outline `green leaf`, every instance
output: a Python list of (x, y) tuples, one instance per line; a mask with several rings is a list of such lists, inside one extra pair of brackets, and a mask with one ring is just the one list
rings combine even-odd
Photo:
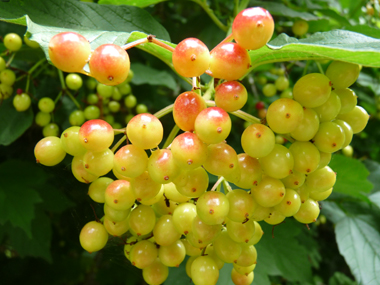
[(363, 72), (362, 71), (359, 75), (359, 79), (358, 77), (357, 82), (361, 86), (370, 88), (376, 95), (380, 95), (380, 83), (378, 79), (377, 78)]
[(9, 227), (7, 231), (9, 236), (10, 244), (17, 253), (22, 257), (31, 256), (44, 258), (47, 262), (52, 262), (52, 259), (50, 251), (50, 246), (52, 233), (50, 220), (42, 210), (36, 211), (36, 215), (32, 222), (32, 232), (33, 238), (29, 237), (25, 232), (18, 228)]
[(249, 51), (252, 63), (252, 69), (259, 65), (276, 62), (296, 60), (311, 60), (326, 59), (337, 60), (359, 64), (372, 67), (380, 67), (380, 40), (357, 33), (343, 30), (335, 30), (333, 31), (316, 33), (309, 37), (304, 39), (298, 39), (282, 34), (270, 42), (263, 48), (253, 51)]
[(369, 177), (368, 175), (368, 179), (374, 186), (373, 192), (374, 191), (380, 191), (380, 164), (376, 161), (368, 159), (367, 159), (363, 162), (370, 173)]
[(328, 285), (356, 285), (357, 283), (353, 281), (347, 276), (344, 274), (340, 272), (335, 272), (333, 276), (329, 279), (329, 281)]
[(177, 85), (173, 77), (166, 71), (157, 70), (151, 67), (144, 65), (140, 63), (136, 63), (131, 65), (131, 69), (133, 70), (134, 74), (132, 81), (133, 84), (137, 85), (146, 84), (162, 86), (165, 86), (169, 88), (174, 91), (177, 89)]
[(0, 106), (0, 145), (9, 145), (22, 135), (33, 123), (33, 112), (31, 108), (23, 112), (17, 112), (13, 105), (13, 98), (8, 98), (10, 99), (3, 100)]
[(331, 9), (318, 9), (318, 12), (335, 20), (341, 25), (344, 26), (350, 26), (350, 22), (348, 21), (346, 17), (342, 16), (335, 11)]
[(372, 202), (379, 208), (380, 208), (380, 192), (377, 192), (369, 196), (369, 198), (371, 201)]
[(266, 9), (273, 15), (280, 16), (284, 16), (290, 18), (299, 18), (303, 19), (307, 21), (315, 20), (319, 20), (320, 18), (310, 13), (306, 12), (299, 12), (292, 9), (288, 7), (283, 4), (278, 3), (269, 1), (250, 1), (250, 6), (256, 6), (261, 7)]
[(156, 4), (161, 2), (168, 1), (166, 0), (101, 0), (97, 3), (100, 4), (119, 5), (127, 5), (141, 7), (141, 8)]
[(28, 15), (32, 21), (41, 25), (59, 27), (76, 31), (88, 30), (111, 31), (119, 31), (126, 32), (139, 31), (155, 35), (160, 39), (170, 40), (169, 34), (148, 12), (140, 8), (132, 6), (124, 6), (100, 5), (93, 3), (86, 3), (75, 0), (36, 0), (32, 1), (12, 0), (9, 2), (0, 2), (0, 20), (25, 25), (27, 20), (23, 15)]
[(346, 29), (351, 31), (367, 35), (368, 36), (376, 38), (380, 38), (380, 30), (377, 28), (371, 27), (367, 25), (357, 25), (353, 26), (347, 26)]
[(339, 250), (345, 259), (358, 283), (370, 285), (380, 284), (380, 273), (379, 269), (380, 263), (380, 234), (379, 229), (374, 227), (373, 224), (378, 224), (378, 220), (376, 221), (373, 216), (365, 215), (356, 216), (347, 216), (341, 220), (336, 224), (335, 231)]
[(336, 182), (334, 186), (334, 192), (342, 193), (353, 196), (359, 198), (363, 200), (368, 200), (366, 193), (370, 192), (373, 186), (367, 179), (369, 172), (361, 162), (355, 159), (346, 157), (342, 155), (334, 155), (331, 160), (329, 165), (337, 174), (337, 178)]
[(255, 272), (259, 271), (268, 275), (279, 275), (288, 280), (289, 281), (297, 281), (303, 283), (310, 281), (312, 277), (311, 270), (311, 265), (308, 260), (308, 248), (300, 244), (295, 237), (301, 233), (300, 224), (295, 222), (291, 219), (287, 219), (285, 224), (281, 224), (274, 229), (274, 238), (271, 237), (272, 226), (265, 223), (260, 223), (264, 232), (263, 236), (259, 243), (255, 245), (258, 253), (258, 260)]
[(24, 161), (10, 160), (1, 164), (0, 165), (0, 172), (3, 177), (7, 177), (7, 179), (3, 179), (0, 184), (0, 223), (3, 224), (9, 222), (15, 227), (22, 229), (28, 237), (32, 237), (31, 225), (35, 212), (35, 204), (39, 203), (42, 201), (38, 193), (33, 189), (37, 186), (44, 185), (46, 180), (46, 176), (42, 170), (33, 163)]

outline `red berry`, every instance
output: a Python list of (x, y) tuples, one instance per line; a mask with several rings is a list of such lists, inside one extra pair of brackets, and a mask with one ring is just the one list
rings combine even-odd
[(79, 34), (74, 32), (64, 32), (56, 35), (50, 40), (48, 50), (50, 59), (55, 66), (63, 71), (68, 72), (81, 72), (88, 60), (91, 52), (91, 48), (89, 43), (86, 38)]
[(194, 123), (199, 113), (206, 108), (206, 105), (204, 99), (196, 93), (191, 91), (182, 93), (178, 96), (174, 103), (173, 110), (173, 114), (174, 120), (178, 127), (184, 131), (190, 131), (190, 132), (194, 131)]
[(255, 108), (258, 110), (264, 109), (265, 107), (265, 105), (263, 101), (260, 101), (256, 103)]
[(271, 38), (273, 34), (274, 30), (274, 22), (272, 17), (270, 13), (266, 10), (260, 7), (251, 7), (253, 8), (248, 8), (240, 12), (235, 18), (232, 25), (232, 31), (235, 41), (241, 46), (246, 49), (253, 50), (258, 49), (264, 46)]
[(250, 67), (251, 61), (247, 50), (235, 43), (228, 42), (220, 45), (215, 48), (211, 53), (210, 64), (209, 68), (214, 78), (220, 78), (228, 80), (236, 80), (244, 76), (248, 71)]
[(223, 109), (227, 112), (231, 112), (236, 111), (240, 109), (244, 106), (247, 101), (248, 96), (246, 88), (240, 83), (236, 81), (228, 81), (218, 85), (215, 89), (215, 102), (217, 106)]
[(94, 151), (102, 151), (110, 147), (114, 139), (114, 133), (113, 129), (111, 125), (105, 121), (98, 119), (94, 119), (88, 121), (83, 124), (79, 130), (78, 135), (81, 143), (86, 149)]
[(210, 55), (207, 46), (203, 42), (198, 39), (194, 38), (187, 38), (179, 43), (176, 47), (173, 53), (172, 57), (173, 65), (175, 69), (181, 76), (188, 77), (194, 77), (202, 75), (209, 66)]
[(125, 81), (128, 75), (130, 68), (130, 62), (129, 57), (127, 52), (119, 46), (112, 44), (104, 44), (95, 49), (93, 53), (89, 62), (90, 71), (91, 75), (101, 83), (108, 85), (117, 85)]

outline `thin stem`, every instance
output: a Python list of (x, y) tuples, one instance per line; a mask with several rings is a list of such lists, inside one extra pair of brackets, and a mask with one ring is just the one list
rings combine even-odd
[(64, 78), (63, 73), (61, 70), (57, 69), (61, 85), (64, 93), (68, 95), (70, 99), (71, 99), (78, 109), (81, 109), (81, 107), (79, 103), (71, 93), (66, 87)]
[(28, 72), (29, 74), (29, 75), (33, 73), (40, 65), (46, 61), (46, 59), (44, 58), (40, 60), (34, 65), (34, 66), (30, 68)]
[[(261, 123), (261, 121), (260, 119), (245, 112), (241, 110), (237, 110), (239, 111), (229, 112), (232, 114), (246, 121), (253, 123)], [(208, 107), (212, 107), (215, 106), (215, 102), (214, 101), (209, 100), (205, 102)]]
[(174, 52), (175, 47), (174, 49), (172, 46), (168, 45), (161, 41), (153, 37), (152, 37), (150, 41), (151, 42), (161, 47), (166, 49), (171, 52)]
[[(31, 76), (34, 71), (47, 59), (44, 58), (40, 60), (35, 64), (35, 65), (30, 68), (28, 72), (26, 85), (25, 90), (26, 93), (28, 93), (30, 85)], [(61, 93), (60, 95), (62, 95)]]
[(238, 8), (238, 13), (246, 8), (247, 8), (248, 4), (249, 4), (249, 0), (242, 0), (240, 3), (239, 7)]
[(235, 1), (234, 8), (234, 12), (233, 13), (234, 17), (238, 14), (239, 10), (239, 0), (235, 0), (234, 3)]
[(65, 89), (64, 91), (69, 97), (71, 99), (78, 109), (82, 109), (80, 104), (79, 103), (71, 93), (69, 90)]
[[(234, 191), (233, 190), (228, 182), (228, 180), (227, 182), (224, 178), (223, 183), (224, 189), (228, 192)], [(227, 194), (226, 192), (225, 194)]]
[(8, 68), (13, 60), (15, 56), (15, 53), (12, 53), (6, 64), (7, 69)]
[(120, 47), (123, 48), (125, 50), (127, 50), (138, 45), (143, 44), (149, 42), (148, 38), (149, 36), (146, 38), (140, 39), (130, 43), (126, 44)]
[(113, 129), (115, 135), (118, 134), (125, 133), (126, 130), (124, 129)]
[(30, 75), (28, 75), (27, 78), (25, 90), (26, 94), (27, 93), (29, 92), (30, 82)]
[(241, 110), (238, 110), (230, 113), (246, 121), (253, 123), (261, 123), (261, 121), (260, 119), (245, 112)]
[(162, 109), (154, 114), (153, 115), (159, 119), (160, 118), (172, 112), (174, 105), (175, 104), (172, 104)]
[(168, 147), (172, 142), (178, 133), (180, 129), (176, 124), (172, 129), (164, 144), (162, 148), (164, 149)]
[(111, 150), (114, 154), (115, 152), (118, 148), (126, 139), (127, 138), (125, 134), (112, 148)]
[(214, 13), (214, 12), (209, 6), (207, 3), (207, 1), (193, 0), (192, 1), (200, 5), (208, 15), (219, 28), (225, 32), (227, 32), (228, 28), (228, 27), (221, 22), (216, 16)]
[(212, 78), (210, 82), (207, 90), (204, 94), (203, 97), (204, 101), (205, 99), (206, 101), (211, 99), (212, 95), (214, 92), (215, 91), (214, 86), (214, 78)]
[(56, 69), (58, 70), (58, 73), (62, 89), (66, 90), (65, 80), (64, 79), (63, 73), (60, 69)]
[[(61, 90), (55, 99), (54, 102), (56, 105), (58, 101), (61, 97), (63, 93)], [(29, 83), (29, 80), (28, 81)]]
[(224, 179), (224, 177), (222, 176), (220, 176), (216, 183), (215, 183), (210, 191), (215, 191), (216, 189)]
[(306, 63), (305, 68), (304, 68), (302, 76), (305, 76), (307, 72), (308, 68), (310, 64), (310, 63), (309, 59)]
[(315, 61), (316, 64), (318, 68), (320, 73), (323, 74), (324, 74), (324, 71), (320, 63), (321, 62)]

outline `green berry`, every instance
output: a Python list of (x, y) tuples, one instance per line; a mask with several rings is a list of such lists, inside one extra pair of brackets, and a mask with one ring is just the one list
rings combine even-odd
[(0, 72), (6, 69), (6, 64), (5, 60), (1, 57), (0, 58)]
[(80, 110), (76, 110), (72, 112), (69, 117), (69, 121), (72, 126), (80, 126), (84, 123), (85, 119), (85, 116), (83, 111)]
[(5, 99), (9, 98), (12, 94), (13, 93), (13, 89), (12, 86), (6, 85), (8, 84), (0, 83), (0, 99)]
[(82, 87), (83, 83), (83, 81), (81, 77), (77, 74), (73, 73), (71, 73), (66, 76), (66, 84), (69, 89), (73, 90), (77, 90)]
[(0, 74), (0, 82), (9, 86), (12, 86), (14, 83), (16, 79), (16, 76), (14, 72), (10, 69), (4, 69)]
[(39, 48), (40, 46), (38, 42), (31, 40), (26, 36), (28, 35), (24, 35), (24, 40), (25, 44), (32, 48)]
[(97, 104), (99, 100), (98, 96), (95, 94), (91, 94), (87, 96), (87, 100), (88, 104), (94, 105), (92, 104)]
[(22, 46), (22, 41), (21, 37), (17, 34), (13, 33), (8, 33), (4, 38), (4, 44), (7, 49), (13, 52), (15, 52), (19, 50)]
[(87, 120), (96, 119), (100, 117), (100, 111), (99, 107), (92, 105), (87, 107), (86, 107), (84, 111), (84, 116)]
[(49, 125), (44, 126), (42, 132), (44, 137), (55, 136), (59, 136), (59, 129), (58, 125), (54, 123), (47, 124)]
[(41, 127), (43, 127), (50, 123), (51, 119), (51, 115), (49, 113), (45, 113), (40, 111), (36, 114), (35, 119), (36, 124), (40, 126)]
[(136, 106), (137, 102), (137, 100), (135, 96), (131, 94), (126, 97), (125, 96), (124, 103), (127, 108), (132, 108)]
[(55, 108), (55, 104), (53, 100), (51, 98), (47, 97), (44, 97), (40, 99), (38, 103), (38, 107), (40, 110), (41, 111), (47, 113), (51, 113), (54, 109)]
[(136, 107), (136, 111), (138, 114), (147, 113), (148, 111), (148, 109), (146, 105), (144, 104), (138, 104)]
[(271, 83), (269, 83), (264, 86), (262, 90), (264, 95), (267, 97), (271, 97), (275, 95), (277, 91), (277, 89), (275, 85)]
[(95, 87), (96, 89), (98, 83), (97, 82), (94, 78), (89, 77), (88, 79), (87, 77), (86, 83), (86, 87), (90, 90), (95, 90)]
[(120, 103), (116, 101), (111, 101), (108, 103), (108, 107), (111, 112), (114, 113), (118, 112), (120, 109)]
[(22, 112), (27, 110), (30, 106), (31, 104), (31, 99), (29, 95), (25, 93), (21, 93), (23, 94), (18, 94), (14, 97), (13, 102), (13, 104), (15, 108), (18, 112)]
[(99, 83), (97, 86), (97, 92), (101, 97), (108, 98), (112, 96), (114, 87)]

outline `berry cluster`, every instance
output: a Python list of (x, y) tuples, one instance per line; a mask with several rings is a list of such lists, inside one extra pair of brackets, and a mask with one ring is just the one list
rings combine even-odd
[[(178, 267), (188, 254), (186, 272), (196, 285), (215, 284), (219, 277), (219, 270), (226, 262), (234, 265), (230, 276), (235, 284), (250, 284), (253, 280), (257, 257), (255, 246), (263, 234), (259, 220), (274, 225), (282, 223), (286, 217), (293, 217), (302, 224), (315, 223), (320, 211), (318, 201), (324, 200), (330, 195), (337, 176), (328, 165), (333, 153), (350, 144), (353, 134), (363, 130), (369, 117), (363, 108), (356, 106), (356, 95), (348, 88), (359, 76), (359, 66), (340, 62), (332, 62), (325, 74), (315, 73), (307, 74), (297, 81), (290, 96), (276, 100), (269, 106), (264, 120), (257, 119), (241, 111), (248, 97), (246, 88), (237, 80), (245, 75), (250, 67), (250, 58), (247, 50), (255, 50), (265, 45), (272, 36), (274, 26), (272, 16), (263, 8), (249, 8), (238, 14), (233, 22), (231, 34), (211, 51), (198, 39), (189, 38), (179, 43), (173, 51), (173, 67), (183, 77), (194, 77), (192, 90), (180, 94), (172, 105), (154, 115), (144, 112), (129, 119), (122, 140), (112, 146), (115, 131), (108, 122), (94, 118), (81, 125), (67, 128), (60, 137), (48, 136), (36, 144), (35, 153), (37, 162), (47, 166), (58, 165), (68, 154), (73, 156), (71, 170), (78, 181), (90, 184), (88, 193), (93, 201), (104, 204), (104, 217), (99, 221), (91, 221), (84, 226), (79, 236), (82, 247), (89, 252), (101, 250), (106, 245), (109, 235), (121, 237), (125, 243), (124, 252), (127, 259), (143, 271), (143, 277), (148, 284), (162, 284), (168, 276), (168, 267)], [(126, 80), (129, 70), (129, 57), (122, 48), (112, 45), (99, 46), (93, 53), (86, 38), (74, 33), (66, 32), (53, 37), (49, 45), (50, 58), (57, 67), (68, 72), (84, 72), (83, 68), (88, 62), (91, 75), (103, 84), (115, 85)], [(242, 132), (241, 143), (244, 153), (237, 154), (233, 147), (226, 143), (232, 127), (230, 112), (252, 123)], [(196, 78), (205, 72), (220, 80), (213, 90), (215, 101), (207, 101), (200, 94)], [(168, 147), (158, 148), (163, 139), (164, 130), (159, 118), (170, 110), (177, 126), (183, 133), (169, 137)], [(289, 84), (285, 77), (279, 76), (276, 90), (287, 89)], [(291, 143), (289, 147), (276, 143), (275, 134), (282, 135)], [(99, 84), (98, 93), (107, 98), (103, 90), (113, 96), (108, 86)], [(209, 191), (209, 173), (218, 176), (218, 181)], [(117, 180), (107, 176), (111, 171)], [(126, 138), (129, 143), (119, 148)], [(238, 188), (233, 190), (229, 183), (233, 184)]]
[[(10, 64), (14, 58), (14, 54), (22, 48), (22, 39), (18, 34), (14, 33), (9, 33), (5, 35), (3, 42), (6, 49), (5, 54), (10, 55), (10, 59), (6, 62), (3, 57), (0, 57), (0, 102), (11, 97), (14, 91), (13, 86), (16, 81), (16, 75), (14, 71), (10, 68)], [(29, 94), (21, 89), (17, 89), (16, 95), (13, 98), (13, 105), (18, 112), (23, 112), (29, 109), (31, 103), (31, 99)], [(39, 47), (39, 44), (35, 42), (28, 39), (27, 36), (24, 36), (24, 42), (30, 47), (35, 48)]]

